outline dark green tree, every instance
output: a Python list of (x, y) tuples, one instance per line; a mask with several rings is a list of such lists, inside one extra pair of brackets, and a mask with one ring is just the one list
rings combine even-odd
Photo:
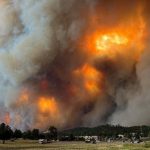
[(5, 141), (11, 138), (13, 134), (13, 132), (9, 126), (7, 125), (4, 124), (6, 123), (2, 123), (1, 125), (0, 123), (0, 140), (1, 138), (3, 145), (5, 142)]
[(57, 138), (58, 132), (56, 127), (52, 126), (50, 126), (49, 129), (49, 136), (51, 140), (57, 140)]
[(14, 132), (13, 137), (16, 138), (22, 138), (22, 134), (21, 130), (16, 129)]
[(36, 140), (39, 139), (39, 129), (33, 129), (32, 132), (32, 139)]
[(26, 139), (32, 139), (32, 132), (29, 130), (23, 133), (23, 138)]
[(72, 134), (70, 134), (69, 137), (69, 141), (74, 141), (75, 139), (74, 135)]

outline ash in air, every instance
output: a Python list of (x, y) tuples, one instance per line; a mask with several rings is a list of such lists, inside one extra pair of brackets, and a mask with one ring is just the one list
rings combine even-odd
[(150, 124), (150, 119), (148, 114), (150, 113), (150, 49), (149, 42), (150, 33), (149, 29), (150, 23), (150, 0), (86, 0), (0, 0), (0, 94), (0, 121), (7, 123), (14, 127), (23, 129), (34, 128), (44, 129), (51, 124), (64, 129), (79, 126), (94, 126), (107, 123), (126, 125), (135, 125)]

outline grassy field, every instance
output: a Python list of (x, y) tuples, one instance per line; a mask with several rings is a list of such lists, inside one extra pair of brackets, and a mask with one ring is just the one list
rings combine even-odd
[(103, 143), (91, 144), (87, 144), (83, 142), (59, 142), (47, 144), (38, 144), (37, 141), (19, 141), (11, 142), (7, 141), (6, 144), (0, 144), (0, 150), (150, 150), (150, 142), (138, 144), (124, 144), (120, 142), (121, 143)]

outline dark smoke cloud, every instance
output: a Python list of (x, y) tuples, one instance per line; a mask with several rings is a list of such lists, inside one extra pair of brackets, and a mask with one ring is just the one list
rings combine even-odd
[[(78, 126), (94, 126), (106, 123), (112, 123), (126, 125), (149, 124), (150, 122), (147, 114), (149, 113), (149, 50), (149, 39), (145, 38), (143, 42), (144, 45), (143, 52), (138, 61), (134, 59), (138, 49), (137, 40), (129, 47), (121, 48), (121, 51), (116, 50), (115, 57), (109, 55), (94, 57), (90, 54), (85, 45), (86, 40), (84, 40), (85, 35), (91, 37), (93, 33), (97, 30), (101, 32), (119, 29), (127, 31), (131, 26), (131, 30), (135, 28), (139, 25), (141, 15), (146, 25), (144, 31), (147, 37), (149, 37), (149, 8), (148, 0), (142, 1), (135, 0), (131, 1), (127, 0), (53, 0), (0, 0), (0, 8), (1, 12), (0, 17), (0, 84), (0, 89), (1, 93), (0, 104), (5, 110), (1, 109), (1, 114), (10, 114), (10, 125), (24, 129), (36, 127), (41, 129), (45, 128), (52, 123), (60, 128), (68, 128)], [(90, 94), (83, 88), (84, 78), (84, 74), (75, 75), (74, 72), (77, 70), (83, 71), (86, 64), (93, 67), (98, 77), (103, 74), (104, 78), (102, 81), (96, 80), (96, 83), (99, 90), (96, 95)], [(58, 105), (59, 110), (51, 111), (42, 113), (39, 110), (39, 97), (54, 97), (57, 103), (53, 102), (52, 106)], [(133, 34), (139, 37), (140, 31)], [(2, 122), (4, 119), (0, 116)], [(142, 29), (139, 27), (138, 30)]]

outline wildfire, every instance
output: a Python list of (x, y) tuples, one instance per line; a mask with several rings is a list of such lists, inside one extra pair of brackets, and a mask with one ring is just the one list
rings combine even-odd
[(39, 97), (38, 105), (40, 112), (43, 113), (57, 114), (58, 112), (58, 106), (56, 101), (55, 98), (51, 97), (52, 98), (41, 97), (40, 99)]
[[(42, 96), (44, 97), (40, 97), (36, 100), (38, 101), (37, 106), (38, 114), (38, 118), (35, 119), (39, 120), (33, 125), (38, 128), (41, 127), (41, 124), (44, 120), (45, 123), (45, 121), (51, 123), (52, 121), (54, 125), (61, 126), (61, 124), (59, 124), (58, 123), (59, 120), (59, 123), (62, 121), (61, 112), (59, 105), (57, 101), (54, 97), (50, 97)], [(45, 125), (47, 124), (43, 125), (42, 126), (47, 126)]]
[(142, 51), (143, 53), (144, 45), (145, 32), (145, 27), (146, 25), (141, 13), (141, 9), (138, 9), (135, 18), (134, 23), (131, 18), (125, 22), (121, 22), (121, 23), (115, 26), (105, 27), (100, 27), (98, 23), (96, 22), (95, 21), (96, 16), (91, 16), (90, 20), (91, 20), (89, 27), (90, 26), (91, 26), (93, 30), (91, 31), (87, 31), (87, 33), (83, 35), (83, 39), (81, 39), (85, 42), (79, 44), (81, 45), (83, 50), (89, 58), (91, 60), (92, 58), (92, 60), (98, 57), (105, 56), (115, 58), (116, 54), (121, 54), (128, 57), (127, 55), (132, 53), (132, 55), (136, 55), (134, 57), (135, 61), (139, 60), (139, 56), (140, 58)]
[(86, 90), (88, 92), (92, 94), (96, 94), (100, 92), (99, 84), (98, 84), (103, 77), (103, 75), (95, 69), (95, 68), (88, 64), (85, 64), (82, 68), (75, 70), (74, 73), (76, 76), (76, 77), (80, 77), (81, 78), (83, 82), (83, 86)]
[(112, 34), (108, 35), (110, 34), (108, 34), (100, 36), (96, 41), (96, 49), (99, 50), (107, 50), (113, 47), (114, 46), (119, 46), (124, 45), (128, 43), (128, 39), (125, 37), (121, 35), (119, 35), (116, 33)]
[[(133, 93), (136, 88), (138, 89), (139, 83), (143, 82), (141, 72), (148, 66), (147, 62), (143, 61), (145, 57), (140, 60), (141, 53), (145, 50), (145, 56), (148, 50), (149, 32), (149, 20), (148, 9), (144, 3), (148, 4), (146, 1), (142, 2), (133, 2), (132, 5), (128, 2), (116, 1), (106, 1), (91, 0), (75, 1), (77, 0), (68, 1), (68, 6), (56, 9), (57, 3), (53, 2), (54, 11), (50, 1), (42, 1), (35, 5), (39, 7), (30, 6), (31, 1), (25, 5), (30, 7), (30, 10), (20, 8), (21, 4), (26, 4), (25, 0), (16, 2), (12, 5), (7, 2), (8, 4), (2, 6), (2, 14), (0, 17), (3, 20), (1, 25), (0, 44), (2, 50), (0, 54), (1, 62), (0, 68), (1, 74), (1, 93), (5, 89), (4, 84), (7, 84), (6, 92), (2, 96), (4, 99), (4, 112), (0, 115), (0, 119), (16, 126), (23, 126), (27, 128), (31, 127), (43, 129), (50, 125), (57, 125), (66, 128), (73, 126), (92, 125), (96, 123), (104, 123), (113, 120), (116, 113), (126, 105), (131, 97), (128, 93)], [(29, 19), (32, 19), (32, 23), (36, 28), (31, 29)], [(32, 15), (28, 17), (19, 14), (27, 14), (28, 10)], [(123, 102), (118, 100), (122, 95), (126, 97)], [(42, 10), (37, 15), (36, 10)], [(30, 29), (30, 32), (26, 31), (22, 29)], [(72, 5), (76, 6), (71, 10)], [(7, 8), (13, 6), (10, 10)], [(68, 11), (70, 14), (68, 17)], [(10, 17), (4, 17), (11, 15)]]

